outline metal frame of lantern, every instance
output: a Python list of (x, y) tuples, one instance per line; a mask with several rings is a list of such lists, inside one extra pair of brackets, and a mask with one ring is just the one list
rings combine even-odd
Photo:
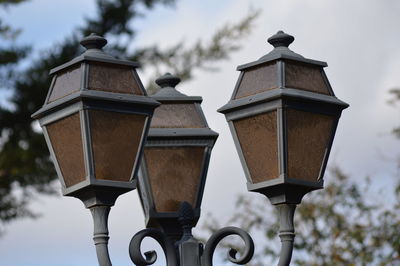
[[(145, 145), (145, 151), (154, 148), (175, 148), (184, 147), (188, 148), (195, 147), (199, 147), (204, 148), (203, 157), (200, 168), (199, 182), (196, 194), (195, 205), (192, 207), (194, 212), (193, 225), (195, 225), (200, 217), (200, 210), (206, 179), (211, 151), (219, 134), (210, 129), (207, 122), (201, 107), (202, 97), (198, 96), (188, 96), (176, 91), (174, 87), (180, 82), (180, 79), (168, 73), (157, 79), (156, 83), (163, 87), (160, 91), (150, 97), (161, 103), (160, 108), (164, 105), (173, 104), (193, 104), (195, 113), (198, 115), (203, 127), (193, 128), (162, 127), (156, 128), (151, 125)], [(179, 240), (182, 236), (183, 231), (178, 221), (180, 215), (179, 208), (174, 211), (158, 211), (156, 205), (150, 180), (146, 158), (142, 160), (138, 183), (138, 190), (145, 216), (147, 227), (151, 227), (162, 228), (165, 233), (175, 240)], [(153, 122), (157, 118), (157, 109), (155, 110)], [(171, 167), (177, 167), (172, 164)]]
[[(51, 70), (49, 74), (54, 75), (44, 106), (32, 115), (33, 119), (38, 119), (43, 130), (46, 141), (58, 175), (62, 184), (62, 191), (65, 196), (73, 196), (85, 200), (93, 201), (93, 195), (103, 190), (107, 191), (103, 197), (94, 197), (96, 200), (115, 201), (115, 196), (131, 190), (136, 187), (136, 182), (134, 179), (138, 170), (138, 163), (143, 151), (144, 143), (150, 124), (150, 119), (154, 110), (160, 103), (149, 97), (145, 97), (146, 93), (135, 70), (139, 65), (138, 63), (116, 59), (106, 54), (99, 49), (106, 44), (106, 40), (96, 35), (92, 35), (83, 39), (82, 43), (86, 45), (88, 49), (85, 53), (66, 63)], [(92, 110), (110, 112), (121, 114), (125, 114), (140, 115), (144, 116), (144, 126), (141, 135), (137, 153), (133, 166), (131, 175), (129, 180), (125, 181), (98, 179), (95, 177), (94, 154), (92, 144), (90, 118), (89, 112)], [(65, 182), (64, 176), (60, 168), (59, 161), (53, 147), (48, 131), (46, 127), (53, 123), (73, 115), (78, 113), (82, 139), (81, 138), (84, 166), (85, 178), (72, 185), (67, 186)], [(107, 66), (118, 67), (122, 66), (131, 68), (131, 73), (134, 80), (138, 86), (142, 95), (137, 95), (88, 89), (89, 78), (91, 63), (100, 64), (107, 64)], [(80, 87), (73, 93), (50, 102), (48, 102), (53, 92), (58, 73), (65, 71), (74, 66), (78, 66), (80, 73)], [(97, 47), (93, 47), (97, 41)], [(109, 196), (112, 194), (117, 194), (114, 196)]]
[[(259, 192), (267, 196), (273, 204), (280, 204), (284, 203), (295, 204), (300, 203), (303, 196), (310, 191), (323, 188), (323, 177), (333, 140), (341, 113), (349, 105), (336, 98), (323, 70), (328, 65), (324, 62), (307, 59), (287, 49), (285, 45), (277, 42), (286, 41), (287, 46), (295, 39), (281, 32), (269, 39), (270, 42), (277, 45), (275, 50), (255, 62), (247, 63), (236, 68), (241, 72), (230, 101), (222, 107), (218, 111), (224, 114), (229, 125), (247, 180), (247, 186), (249, 191)], [(294, 110), (311, 114), (317, 114), (329, 116), (333, 120), (322, 162), (316, 181), (306, 180), (288, 174), (288, 114), (288, 110)], [(277, 153), (278, 174), (270, 179), (259, 182), (254, 182), (245, 157), (234, 123), (239, 120), (254, 117), (261, 114), (265, 114), (276, 111)], [(299, 63), (305, 67), (310, 66), (320, 68), (320, 73), (325, 83), (328, 95), (287, 86), (285, 76), (286, 71), (285, 64), (298, 64)], [(276, 63), (276, 87), (268, 90), (235, 99), (236, 95), (243, 80), (244, 73), (271, 63)], [(281, 40), (288, 37), (288, 40)]]

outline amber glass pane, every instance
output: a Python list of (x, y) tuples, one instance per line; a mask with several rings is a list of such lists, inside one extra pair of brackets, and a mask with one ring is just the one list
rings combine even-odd
[(152, 119), (151, 126), (153, 128), (196, 128), (205, 127), (204, 123), (196, 109), (194, 104), (162, 104), (156, 108)]
[(277, 67), (275, 61), (274, 63), (260, 66), (245, 71), (241, 82), (240, 83), (238, 90), (234, 98), (236, 99), (251, 95), (252, 95), (266, 91), (271, 90), (278, 87), (277, 72)]
[(135, 71), (130, 67), (122, 67), (117, 65), (97, 64), (90, 64), (89, 69), (89, 78), (88, 85), (89, 89), (93, 90), (97, 90), (110, 92), (143, 95), (143, 93), (134, 77), (133, 71)]
[(51, 102), (64, 97), (75, 92), (80, 90), (81, 86), (81, 72), (80, 65), (79, 65), (72, 68), (66, 70), (62, 72), (58, 73), (50, 96), (48, 102)]
[(292, 178), (296, 178), (311, 181), (317, 181), (321, 167), (323, 163), (324, 156), (327, 149), (332, 132), (332, 128), (334, 124), (334, 117), (320, 114), (290, 109), (286, 111), (287, 117), (288, 152), (288, 176)]
[(93, 152), (95, 171), (95, 175), (97, 179), (120, 181), (128, 181), (130, 180), (143, 132), (146, 117), (142, 115), (111, 112), (96, 110), (89, 110), (89, 114)]
[(322, 73), (323, 70), (319, 67), (298, 64), (292, 63), (285, 63), (285, 73), (286, 87), (300, 89), (318, 93), (330, 95), (328, 87), (323, 78)]
[(204, 147), (168, 147), (160, 148), (147, 147), (144, 152), (147, 169), (156, 209), (158, 212), (174, 212), (178, 211), (181, 202), (185, 201), (189, 202), (192, 206), (196, 205), (197, 194), (201, 177), (202, 164), (204, 159)]
[(252, 182), (256, 183), (279, 177), (278, 155), (277, 134), (277, 115), (276, 111), (267, 113), (261, 114), (251, 117), (239, 120), (233, 122), (246, 163), (250, 173)]
[(83, 151), (80, 121), (79, 112), (50, 124), (46, 127), (52, 146), (66, 186), (67, 187), (71, 186), (85, 180), (85, 169), (83, 155)]

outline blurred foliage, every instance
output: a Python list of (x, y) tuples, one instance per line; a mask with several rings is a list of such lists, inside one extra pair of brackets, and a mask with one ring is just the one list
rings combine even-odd
[[(18, 46), (14, 44), (15, 39), (16, 39), (20, 32), (20, 30), (11, 27), (11, 26), (4, 22), (2, 18), (0, 18), (0, 40), (2, 41), (0, 45), (0, 83), (1, 87), (5, 87), (11, 84), (8, 80), (12, 80), (14, 75), (16, 66), (22, 59), (26, 57), (30, 50), (29, 46)], [(26, 0), (0, 0), (0, 8), (7, 9), (11, 6), (16, 5), (25, 1)]]
[[(175, 6), (176, 0), (97, 0), (97, 14), (90, 18), (86, 18), (83, 26), (76, 30), (61, 42), (42, 52), (36, 60), (29, 59), (27, 66), (22, 70), (16, 68), (17, 64), (30, 51), (25, 47), (19, 47), (13, 46), (0, 49), (0, 70), (12, 64), (3, 77), (8, 81), (2, 83), (0, 87), (1, 92), (7, 90), (13, 92), (6, 107), (0, 105), (0, 231), (5, 223), (21, 217), (34, 216), (28, 204), (36, 192), (51, 194), (55, 192), (51, 182), (57, 177), (49, 157), (45, 141), (37, 124), (31, 120), (30, 115), (41, 107), (43, 103), (50, 84), (49, 70), (68, 61), (77, 56), (83, 51), (79, 44), (80, 39), (92, 32), (105, 36), (110, 41), (105, 50), (117, 57), (123, 57), (141, 62), (145, 70), (152, 73), (152, 80), (163, 71), (168, 71), (180, 76), (184, 81), (193, 78), (193, 72), (197, 69), (208, 69), (213, 63), (228, 58), (231, 53), (240, 48), (239, 41), (245, 38), (258, 14), (252, 11), (236, 24), (229, 24), (216, 31), (207, 44), (200, 40), (193, 46), (189, 46), (182, 42), (167, 48), (154, 45), (131, 52), (129, 48), (134, 41), (136, 33), (132, 22), (142, 17), (157, 5)], [(0, 18), (0, 39), (16, 38), (18, 31), (10, 28)], [(0, 1), (0, 7), (4, 8), (23, 1), (9, 1)]]
[[(330, 181), (323, 190), (316, 191), (308, 194), (297, 208), (295, 218), (296, 237), (293, 256), (291, 265), (323, 266), (334, 265), (400, 265), (400, 199), (399, 188), (396, 193), (379, 196), (372, 190), (371, 183), (368, 178), (361, 183), (357, 183), (339, 169), (334, 168), (326, 179)], [(278, 234), (279, 228), (276, 211), (264, 196), (252, 194), (240, 197), (238, 201), (235, 213), (228, 222), (251, 232), (256, 244), (256, 254), (249, 266), (267, 265), (276, 262), (279, 256), (280, 246)], [(221, 227), (214, 219), (210, 219), (205, 228), (212, 232)], [(222, 243), (225, 248), (232, 248), (232, 240), (230, 244)], [(234, 247), (240, 250), (240, 242), (234, 242)]]
[[(199, 69), (211, 71), (219, 70), (212, 64), (221, 60), (228, 59), (231, 53), (240, 49), (240, 41), (250, 32), (254, 19), (259, 15), (259, 11), (251, 11), (247, 16), (236, 24), (226, 24), (215, 32), (209, 41), (205, 43), (200, 39), (190, 47), (186, 48), (182, 42), (165, 49), (161, 49), (158, 45), (137, 50), (135, 54), (129, 59), (135, 61), (141, 61), (147, 65), (155, 67), (155, 74), (154, 78), (159, 76), (167, 70), (180, 77), (183, 81), (188, 80), (193, 78), (193, 69)], [(157, 89), (154, 82), (147, 86), (148, 94), (153, 94)]]

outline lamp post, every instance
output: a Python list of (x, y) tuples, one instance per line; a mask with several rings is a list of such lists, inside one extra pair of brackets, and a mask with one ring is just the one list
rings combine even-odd
[(153, 251), (145, 253), (146, 259), (142, 256), (140, 248), (141, 242), (145, 237), (153, 237), (163, 247), (167, 260), (167, 265), (189, 265), (193, 266), (212, 265), (212, 257), (217, 244), (223, 237), (234, 234), (240, 236), (245, 242), (247, 248), (241, 258), (236, 259), (233, 251), (230, 257), (232, 261), (242, 264), (248, 262), (252, 256), (254, 249), (253, 241), (247, 233), (240, 229), (232, 227), (224, 228), (216, 232), (204, 246), (193, 237), (191, 231), (200, 217), (200, 209), (206, 178), (211, 151), (217, 138), (218, 134), (209, 128), (201, 108), (202, 98), (197, 96), (187, 96), (177, 91), (175, 87), (181, 80), (177, 77), (167, 73), (155, 81), (162, 88), (152, 97), (162, 104), (154, 112), (146, 143), (138, 183), (138, 189), (146, 220), (147, 229), (141, 231), (134, 236), (130, 244), (129, 250), (132, 261), (137, 265), (149, 265), (155, 262), (157, 256)]
[(102, 51), (102, 47), (108, 42), (102, 37), (92, 34), (80, 42), (87, 49), (83, 54), (64, 64), (51, 70), (53, 79), (43, 107), (31, 116), (39, 120), (55, 167), (62, 186), (63, 195), (79, 198), (92, 213), (94, 222), (94, 240), (100, 265), (111, 265), (108, 253), (108, 233), (107, 222), (110, 209), (114, 204), (118, 196), (136, 188), (136, 179), (135, 179), (153, 111), (160, 103), (146, 96), (146, 92), (136, 72), (138, 64), (128, 61), (118, 60)]
[(268, 39), (269, 43), (274, 46), (273, 50), (258, 60), (238, 67), (241, 72), (230, 101), (218, 111), (224, 114), (229, 125), (247, 180), (247, 190), (261, 193), (268, 197), (272, 204), (277, 206), (280, 218), (280, 236), (282, 243), (279, 265), (288, 265), (290, 261), (295, 237), (293, 219), (296, 205), (300, 203), (303, 196), (310, 191), (323, 188), (323, 177), (336, 129), (341, 113), (349, 105), (336, 98), (323, 69), (328, 65), (324, 62), (308, 59), (290, 50), (288, 46), (294, 41), (294, 37), (281, 31)]
[[(152, 237), (162, 246), (168, 266), (211, 266), (215, 248), (222, 239), (229, 235), (239, 235), (244, 242), (245, 247), (240, 257), (236, 257), (236, 250), (230, 250), (228, 259), (237, 264), (244, 264), (250, 261), (254, 252), (254, 243), (248, 233), (236, 227), (225, 227), (214, 233), (204, 245), (193, 237), (191, 231), (198, 221), (210, 155), (218, 134), (209, 128), (200, 105), (203, 98), (184, 95), (174, 88), (181, 80), (168, 73), (155, 81), (162, 88), (154, 95), (148, 98), (135, 69), (138, 64), (113, 58), (100, 49), (108, 42), (102, 37), (90, 35), (80, 42), (87, 50), (80, 56), (50, 72), (54, 77), (44, 106), (32, 116), (40, 122), (65, 195), (80, 198), (92, 212), (94, 221), (94, 238), (99, 264), (107, 266), (111, 264), (107, 248), (108, 238), (107, 222), (109, 210), (119, 195), (137, 187), (145, 216), (147, 228), (134, 235), (129, 246), (129, 253), (135, 265), (151, 265), (157, 260), (157, 254), (153, 251), (142, 253), (140, 247), (144, 237)], [(280, 31), (267, 40), (275, 47), (272, 51), (258, 60), (238, 67), (241, 72), (230, 101), (217, 111), (225, 114), (247, 179), (248, 190), (264, 194), (279, 209), (280, 227), (280, 236), (282, 244), (279, 266), (289, 265), (293, 250), (294, 232), (293, 219), (296, 206), (306, 193), (323, 187), (323, 177), (341, 111), (349, 106), (336, 98), (323, 70), (327, 63), (304, 58), (287, 48), (295, 38)]]

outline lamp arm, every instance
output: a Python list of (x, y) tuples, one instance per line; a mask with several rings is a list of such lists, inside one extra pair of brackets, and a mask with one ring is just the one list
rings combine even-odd
[(239, 258), (236, 258), (237, 250), (231, 248), (228, 255), (228, 259), (232, 262), (236, 264), (241, 265), (245, 264), (250, 261), (253, 256), (254, 252), (254, 242), (250, 235), (242, 229), (235, 227), (225, 227), (212, 234), (211, 238), (207, 242), (204, 248), (204, 252), (202, 258), (202, 266), (211, 266), (213, 265), (212, 261), (214, 252), (217, 246), (221, 240), (227, 236), (233, 235), (237, 235), (243, 239), (245, 245), (245, 249)]
[(96, 247), (96, 251), (98, 260), (100, 266), (112, 266), (111, 261), (109, 256), (108, 245), (109, 236), (108, 227), (108, 217), (111, 207), (107, 205), (96, 205), (89, 208), (92, 214), (94, 225), (94, 233), (93, 239)]
[(281, 249), (279, 261), (277, 266), (289, 266), (291, 259), (293, 251), (294, 240), (295, 236), (294, 223), (294, 215), (296, 207), (296, 204), (281, 204), (276, 206), (278, 208), (279, 216), (279, 221), (280, 225), (279, 236), (281, 240)]
[(174, 245), (161, 230), (150, 228), (139, 231), (133, 236), (130, 243), (129, 248), (129, 253), (132, 261), (135, 265), (142, 266), (150, 265), (156, 262), (157, 258), (157, 254), (154, 250), (145, 252), (144, 254), (146, 258), (142, 256), (140, 247), (142, 242), (145, 237), (150, 237), (154, 239), (159, 243), (163, 250), (166, 257), (167, 266), (178, 266), (178, 260)]

